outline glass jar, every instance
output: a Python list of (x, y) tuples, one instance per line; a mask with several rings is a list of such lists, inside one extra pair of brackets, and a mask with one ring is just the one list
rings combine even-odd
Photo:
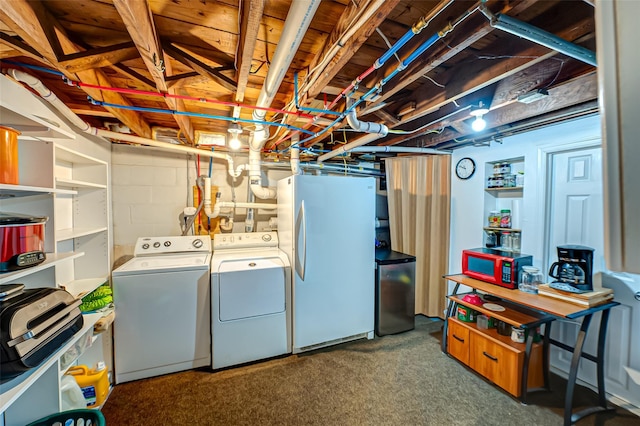
[(512, 250), (515, 252), (520, 252), (521, 248), (521, 233), (519, 232), (512, 232), (511, 235), (511, 240)]
[(493, 248), (497, 246), (497, 237), (495, 232), (493, 231), (487, 231), (486, 242), (485, 244), (487, 248)]
[(520, 187), (520, 188), (524, 186), (524, 172), (518, 172), (516, 175), (516, 187)]
[(494, 175), (496, 174), (500, 174), (501, 172), (501, 164), (499, 163), (495, 163), (493, 166), (493, 171)]
[(511, 172), (511, 164), (507, 162), (505, 162), (500, 164), (500, 172), (498, 173), (505, 174), (510, 174)]
[(504, 185), (503, 176), (501, 175), (494, 175), (494, 188), (502, 188)]
[(488, 177), (487, 182), (487, 188), (494, 188), (495, 186), (495, 178), (493, 177)]
[(506, 174), (508, 175), (504, 175), (503, 179), (504, 187), (515, 187), (516, 185), (516, 176), (512, 174)]
[(512, 236), (510, 232), (502, 232), (501, 237), (501, 244), (502, 242), (501, 249), (504, 251), (512, 251)]
[(537, 294), (539, 285), (544, 283), (544, 279), (542, 274), (538, 268), (533, 266), (523, 266), (518, 286), (519, 290), (524, 292)]
[(503, 228), (511, 228), (511, 211), (508, 209), (503, 209), (501, 210), (500, 227)]
[(488, 222), (488, 226), (494, 228), (499, 228), (500, 226), (501, 215), (500, 211), (491, 211), (489, 215)]

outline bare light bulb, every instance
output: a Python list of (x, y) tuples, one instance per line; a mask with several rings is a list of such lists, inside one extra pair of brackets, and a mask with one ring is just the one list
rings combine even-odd
[(484, 130), (486, 126), (486, 122), (482, 117), (482, 115), (477, 115), (475, 119), (472, 123), (472, 129), (477, 132)]
[(238, 134), (234, 134), (230, 140), (229, 143), (229, 148), (232, 150), (236, 150), (240, 149), (241, 145), (241, 143), (237, 135)]

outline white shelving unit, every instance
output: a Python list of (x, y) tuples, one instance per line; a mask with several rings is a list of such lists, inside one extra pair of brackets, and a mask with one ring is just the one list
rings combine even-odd
[[(0, 75), (0, 85), (3, 95), (0, 99), (0, 125), (13, 126), (24, 133), (18, 137), (19, 157), (19, 185), (0, 184), (0, 211), (49, 218), (45, 224), (45, 244), (46, 260), (39, 265), (11, 272), (0, 273), (0, 284), (21, 283), (27, 288), (53, 287), (66, 289), (75, 297), (82, 297), (109, 280), (110, 265), (109, 204), (109, 166), (107, 162), (70, 148), (68, 146), (84, 146), (73, 141), (77, 136), (54, 117), (46, 117), (33, 114), (27, 111), (40, 111), (37, 99), (18, 85), (10, 84)], [(26, 424), (61, 410), (60, 379), (70, 365), (81, 363), (92, 366), (98, 361), (105, 361), (112, 370), (110, 331), (94, 337), (93, 332), (94, 324), (107, 313), (93, 313), (83, 315), (84, 327), (38, 367), (0, 385), (0, 425), (9, 426)], [(9, 105), (14, 99), (21, 99), (14, 105)], [(87, 140), (87, 146), (95, 143)]]
[[(524, 171), (524, 157), (516, 157), (518, 158), (502, 159), (485, 163), (485, 186), (484, 209), (484, 240), (486, 240), (487, 232), (493, 232), (501, 235), (504, 232), (521, 232), (521, 230), (513, 226), (510, 228), (501, 228), (489, 227), (488, 220), (489, 216), (492, 211), (499, 211), (503, 209), (507, 209), (511, 211), (512, 215), (514, 214), (514, 203), (522, 203), (524, 190), (524, 186), (509, 187), (491, 188), (487, 187), (489, 177), (494, 176), (494, 165), (505, 163), (509, 163), (511, 168), (511, 174), (517, 174)], [(522, 214), (522, 212), (516, 212), (516, 214)]]

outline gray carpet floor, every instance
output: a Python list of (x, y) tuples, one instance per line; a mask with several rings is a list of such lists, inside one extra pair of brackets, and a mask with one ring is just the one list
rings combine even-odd
[[(283, 357), (249, 365), (214, 372), (204, 369), (184, 372), (117, 385), (103, 409), (108, 425), (519, 425), (561, 425), (564, 396), (563, 380), (553, 376), (554, 391), (532, 394), (529, 405), (523, 405), (440, 351), (441, 322), (418, 316), (415, 330), (374, 339), (351, 342), (302, 354)], [(578, 425), (640, 425), (640, 418), (618, 408), (615, 413), (600, 414), (583, 419)], [(581, 387), (576, 394), (576, 407), (593, 403), (596, 399), (595, 394)]]

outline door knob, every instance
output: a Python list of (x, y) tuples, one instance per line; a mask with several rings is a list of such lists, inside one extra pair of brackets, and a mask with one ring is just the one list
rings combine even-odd
[(636, 292), (634, 296), (635, 299), (639, 301), (640, 301), (640, 291), (638, 292)]

